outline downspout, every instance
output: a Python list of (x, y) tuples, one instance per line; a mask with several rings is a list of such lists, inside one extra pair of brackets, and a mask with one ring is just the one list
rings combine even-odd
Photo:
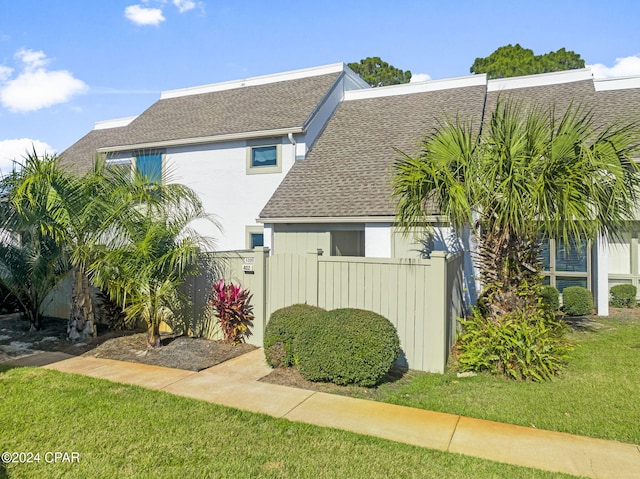
[(293, 133), (289, 132), (287, 136), (293, 147), (293, 159), (295, 164), (296, 159), (296, 155), (297, 143), (294, 138), (293, 135)]

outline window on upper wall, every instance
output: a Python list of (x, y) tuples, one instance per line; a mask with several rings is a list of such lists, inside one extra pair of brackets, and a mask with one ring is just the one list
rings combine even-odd
[(131, 158), (108, 158), (106, 162), (107, 168), (113, 171), (120, 171), (124, 174), (131, 175), (131, 171), (132, 163)]
[(141, 174), (145, 176), (150, 183), (160, 183), (162, 180), (163, 152), (154, 151), (152, 152), (145, 152), (136, 154), (135, 168)]
[(264, 228), (261, 226), (245, 226), (246, 236), (245, 234), (246, 242), (246, 248), (251, 249), (264, 246)]
[(247, 174), (256, 174), (279, 173), (282, 171), (281, 157), (282, 155), (282, 144), (278, 141), (274, 141), (273, 143), (252, 141), (247, 143), (247, 164), (246, 170)]

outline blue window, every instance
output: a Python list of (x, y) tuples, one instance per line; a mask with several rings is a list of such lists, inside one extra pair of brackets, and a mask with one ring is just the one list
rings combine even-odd
[(250, 248), (253, 249), (256, 247), (263, 247), (264, 245), (264, 237), (263, 233), (250, 233)]
[(277, 148), (274, 144), (273, 146), (253, 147), (251, 150), (251, 167), (277, 166)]
[(136, 167), (138, 172), (146, 177), (150, 183), (160, 183), (162, 180), (162, 153), (155, 152), (151, 153), (147, 153), (136, 155)]

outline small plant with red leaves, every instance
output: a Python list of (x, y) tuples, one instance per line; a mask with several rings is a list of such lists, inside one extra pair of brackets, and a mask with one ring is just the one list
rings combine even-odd
[(252, 322), (254, 318), (253, 312), (253, 306), (249, 304), (252, 296), (248, 290), (241, 287), (230, 282), (228, 284), (222, 279), (212, 285), (212, 295), (209, 304), (216, 309), (216, 316), (219, 318), (224, 337), (225, 342), (236, 345), (245, 342), (245, 338), (251, 335), (250, 329), (253, 325)]

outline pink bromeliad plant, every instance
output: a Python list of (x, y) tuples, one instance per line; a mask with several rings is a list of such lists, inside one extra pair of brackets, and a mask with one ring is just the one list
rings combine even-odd
[(254, 317), (253, 312), (253, 306), (249, 304), (252, 296), (248, 290), (240, 288), (242, 287), (231, 282), (227, 283), (222, 279), (212, 284), (212, 295), (209, 304), (216, 309), (216, 314), (219, 318), (225, 341), (235, 345), (245, 342), (245, 338), (251, 334), (250, 331)]

